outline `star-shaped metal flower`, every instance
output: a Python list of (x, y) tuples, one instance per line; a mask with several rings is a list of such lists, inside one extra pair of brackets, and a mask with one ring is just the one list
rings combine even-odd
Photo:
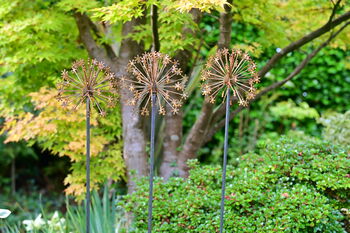
[(178, 62), (171, 60), (169, 56), (158, 52), (149, 52), (151, 53), (146, 53), (142, 56), (138, 56), (128, 63), (127, 71), (131, 74), (129, 77), (122, 77), (121, 80), (122, 86), (129, 89), (133, 93), (133, 97), (128, 100), (128, 104), (137, 106), (140, 111), (141, 115), (149, 115), (149, 108), (152, 104), (151, 98), (154, 93), (156, 96), (157, 102), (159, 109), (159, 114), (165, 115), (166, 111), (164, 105), (165, 104), (169, 105), (173, 114), (177, 114), (182, 104), (182, 100), (188, 96), (184, 92), (187, 77), (183, 76), (180, 68), (178, 68)]
[(71, 110), (75, 110), (88, 98), (89, 98), (91, 106), (95, 106), (101, 115), (105, 117), (106, 111), (102, 108), (106, 105), (109, 107), (114, 107), (116, 96), (116, 80), (115, 75), (111, 72), (109, 67), (105, 66), (103, 63), (96, 60), (90, 60), (79, 60), (74, 62), (71, 71), (63, 70), (62, 75), (63, 81), (57, 84), (58, 92), (57, 99), (62, 102), (62, 106), (68, 107), (72, 104)]
[(228, 49), (222, 49), (217, 51), (214, 56), (210, 57), (202, 74), (202, 94), (208, 97), (209, 103), (214, 103), (217, 96), (220, 92), (224, 98), (227, 93), (227, 89), (229, 88), (233, 91), (233, 96), (237, 98), (240, 106), (247, 106), (250, 100), (254, 98), (256, 91), (253, 85), (260, 81), (259, 77), (256, 71), (256, 66), (248, 54), (244, 53), (240, 50), (232, 50), (230, 53)]

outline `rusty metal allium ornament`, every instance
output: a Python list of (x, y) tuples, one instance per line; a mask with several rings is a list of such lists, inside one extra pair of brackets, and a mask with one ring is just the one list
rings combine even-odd
[(253, 85), (260, 81), (259, 77), (256, 71), (256, 66), (248, 54), (244, 53), (240, 50), (232, 50), (231, 52), (227, 49), (222, 49), (217, 51), (215, 55), (209, 58), (204, 71), (202, 74), (202, 94), (205, 95), (210, 103), (215, 103), (215, 99), (220, 92), (222, 97), (226, 97), (227, 89), (232, 90), (233, 96), (237, 98), (239, 105), (243, 106), (247, 106), (250, 100), (254, 98), (256, 91)]
[(102, 116), (106, 116), (105, 106), (110, 107), (114, 107), (116, 95), (116, 79), (113, 73), (110, 72), (110, 68), (104, 65), (104, 63), (94, 60), (79, 60), (74, 62), (70, 71), (63, 70), (62, 75), (63, 81), (57, 84), (59, 94), (58, 94), (57, 99), (62, 102), (62, 106), (67, 107), (71, 106), (71, 110), (75, 110), (88, 99), (91, 105), (95, 107)]
[(63, 107), (67, 107), (73, 104), (71, 110), (76, 110), (81, 104), (86, 103), (86, 233), (90, 233), (90, 126), (90, 116), (92, 107), (95, 106), (98, 111), (102, 116), (107, 115), (103, 108), (106, 104), (109, 107), (113, 107), (115, 102), (116, 86), (116, 79), (113, 73), (110, 72), (110, 69), (101, 62), (89, 59), (89, 61), (79, 60), (73, 63), (72, 68), (70, 72), (63, 70), (62, 75), (63, 81), (58, 84), (58, 92), (57, 99), (62, 102)]
[(182, 104), (182, 100), (188, 96), (184, 93), (185, 85), (187, 78), (181, 74), (183, 73), (178, 66), (178, 62), (171, 60), (168, 55), (154, 51), (137, 57), (129, 62), (126, 70), (131, 74), (130, 77), (122, 77), (121, 80), (122, 87), (129, 89), (133, 93), (133, 97), (128, 100), (128, 104), (136, 106), (136, 109), (140, 111), (141, 115), (149, 115), (149, 109), (151, 109), (151, 128), (150, 151), (149, 201), (148, 204), (148, 233), (152, 232), (153, 187), (154, 167), (155, 130), (157, 108), (160, 115), (166, 115), (166, 109), (163, 105), (167, 105), (173, 114), (177, 114)]
[(244, 107), (248, 106), (250, 100), (252, 100), (255, 96), (256, 90), (253, 85), (260, 81), (259, 77), (256, 71), (256, 66), (247, 53), (244, 53), (240, 50), (232, 50), (231, 52), (227, 49), (222, 49), (217, 51), (215, 55), (209, 58), (204, 71), (202, 74), (202, 94), (205, 95), (210, 103), (215, 103), (215, 100), (220, 92), (224, 102), (226, 98), (225, 132), (224, 137), (224, 151), (223, 158), (222, 181), (221, 200), (220, 219), (220, 233), (222, 233), (224, 228), (224, 209), (226, 180), (226, 173), (228, 146), (228, 136), (230, 116), (230, 111), (229, 111), (231, 102), (230, 97), (232, 91), (233, 95), (237, 100), (239, 105)]
[(171, 60), (168, 55), (157, 52), (149, 52), (151, 53), (146, 53), (142, 56), (138, 56), (128, 63), (127, 70), (131, 75), (131, 77), (122, 77), (121, 82), (124, 88), (128, 88), (133, 94), (133, 98), (128, 101), (128, 104), (136, 106), (140, 111), (141, 115), (149, 115), (149, 110), (152, 103), (152, 94), (156, 94), (158, 109), (158, 113), (165, 116), (166, 112), (164, 105), (168, 105), (170, 107), (172, 114), (177, 114), (182, 104), (183, 99), (187, 98), (187, 96), (184, 92), (185, 84), (187, 80), (187, 77), (183, 76), (181, 70), (178, 66), (178, 62)]

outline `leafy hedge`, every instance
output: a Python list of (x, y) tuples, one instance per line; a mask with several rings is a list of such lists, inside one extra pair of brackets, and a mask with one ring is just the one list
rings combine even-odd
[[(341, 210), (346, 211), (350, 204), (350, 160), (349, 151), (343, 149), (322, 141), (302, 135), (298, 135), (298, 140), (291, 137), (283, 136), (275, 142), (265, 141), (259, 143), (260, 148), (258, 154), (247, 154), (239, 158), (238, 167), (228, 167), (225, 214), (225, 226), (226, 232), (345, 232), (345, 228), (349, 220), (348, 216), (343, 215)], [(158, 178), (155, 183), (155, 189), (153, 217), (154, 232), (218, 232), (219, 220), (221, 177), (221, 167), (205, 166), (199, 166), (198, 162), (190, 161), (191, 169), (189, 178), (185, 180), (181, 178), (172, 178), (167, 184)], [(125, 205), (127, 210), (134, 212), (136, 232), (141, 232), (147, 229), (147, 215), (148, 185), (146, 179), (139, 182), (139, 188), (133, 195), (127, 196)]]

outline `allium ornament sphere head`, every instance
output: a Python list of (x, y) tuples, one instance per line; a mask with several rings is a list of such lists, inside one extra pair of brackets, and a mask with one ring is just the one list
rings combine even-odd
[(249, 101), (255, 97), (256, 91), (254, 85), (260, 81), (259, 77), (257, 73), (255, 64), (246, 52), (245, 54), (240, 50), (232, 50), (231, 52), (227, 49), (222, 49), (217, 51), (214, 56), (210, 57), (202, 74), (202, 94), (205, 95), (210, 103), (214, 103), (217, 96), (220, 92), (224, 98), (227, 93), (227, 89), (231, 89), (233, 93), (233, 96), (237, 98), (239, 105), (246, 107), (248, 105)]
[(133, 97), (128, 100), (128, 104), (136, 106), (138, 110), (140, 110), (141, 115), (149, 115), (149, 107), (153, 104), (151, 98), (154, 93), (156, 96), (157, 102), (159, 109), (159, 114), (163, 115), (167, 114), (164, 105), (169, 106), (173, 114), (177, 114), (182, 104), (182, 100), (188, 96), (184, 92), (187, 77), (183, 76), (181, 71), (176, 61), (171, 60), (169, 56), (158, 52), (149, 52), (151, 53), (146, 53), (142, 56), (138, 56), (129, 62), (126, 70), (131, 74), (130, 77), (122, 77), (121, 82), (123, 87), (128, 89), (133, 93)]
[(115, 75), (111, 72), (109, 67), (105, 66), (104, 63), (94, 60), (87, 59), (89, 60), (79, 60), (73, 63), (71, 71), (63, 70), (62, 75), (63, 81), (57, 84), (58, 92), (57, 99), (62, 102), (62, 106), (67, 107), (74, 111), (89, 98), (91, 106), (95, 106), (100, 114), (103, 116), (107, 115), (104, 106), (110, 107), (114, 106), (116, 99), (116, 80)]

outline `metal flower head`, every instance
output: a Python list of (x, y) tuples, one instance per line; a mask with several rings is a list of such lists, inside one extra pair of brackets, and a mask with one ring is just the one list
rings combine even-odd
[(104, 117), (106, 113), (103, 109), (104, 106), (113, 107), (115, 102), (116, 86), (116, 79), (113, 73), (110, 72), (110, 68), (106, 66), (101, 62), (89, 59), (89, 61), (79, 60), (73, 63), (71, 71), (63, 70), (62, 75), (63, 81), (57, 84), (58, 92), (57, 99), (62, 102), (62, 106), (68, 107), (70, 104), (74, 104), (71, 110), (76, 110), (88, 97), (91, 105), (96, 107), (99, 113)]
[(127, 88), (133, 93), (133, 97), (128, 100), (128, 104), (135, 105), (140, 109), (141, 115), (149, 115), (149, 107), (152, 103), (151, 98), (154, 93), (156, 95), (159, 108), (159, 114), (165, 115), (166, 111), (163, 103), (169, 105), (173, 114), (177, 114), (182, 104), (182, 100), (187, 97), (184, 91), (187, 78), (184, 76), (176, 61), (172, 61), (169, 56), (158, 52), (149, 52), (151, 53), (146, 53), (142, 56), (138, 56), (128, 63), (127, 70), (131, 75), (131, 77), (122, 77), (121, 80), (123, 87)]
[(256, 91), (253, 85), (260, 81), (259, 77), (256, 71), (256, 66), (247, 53), (244, 53), (240, 50), (232, 50), (230, 53), (228, 49), (222, 49), (217, 51), (215, 55), (209, 58), (202, 76), (202, 81), (205, 81), (202, 85), (202, 94), (208, 97), (209, 103), (214, 103), (217, 96), (221, 91), (223, 97), (225, 97), (227, 93), (227, 89), (230, 88), (233, 92), (233, 96), (237, 98), (240, 106), (247, 106), (249, 101), (254, 98)]

